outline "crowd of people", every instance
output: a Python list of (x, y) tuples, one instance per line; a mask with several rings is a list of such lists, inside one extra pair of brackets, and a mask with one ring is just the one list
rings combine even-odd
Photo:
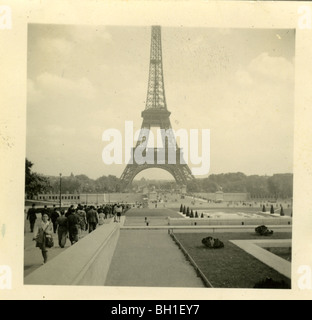
[[(36, 242), (36, 246), (40, 248), (45, 263), (47, 262), (48, 256), (48, 248), (46, 245), (46, 238), (51, 236), (53, 232), (58, 235), (58, 243), (61, 248), (64, 248), (68, 237), (72, 245), (79, 241), (83, 231), (93, 232), (97, 227), (103, 225), (107, 219), (113, 218), (115, 222), (120, 222), (122, 213), (129, 209), (129, 205), (117, 203), (116, 204), (90, 205), (83, 205), (79, 204), (76, 208), (73, 204), (67, 210), (57, 208), (55, 204), (52, 208), (48, 208), (46, 204), (42, 210), (37, 209), (35, 204), (28, 210), (27, 215), (30, 225), (30, 231), (34, 234), (33, 238)], [(36, 225), (37, 215), (38, 211), (41, 213), (42, 221)]]

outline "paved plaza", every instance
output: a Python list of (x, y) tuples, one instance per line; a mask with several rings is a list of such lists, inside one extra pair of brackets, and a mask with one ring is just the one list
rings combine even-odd
[[(197, 275), (192, 265), (186, 259), (182, 252), (171, 238), (168, 232), (168, 228), (174, 229), (174, 232), (192, 233), (203, 232), (246, 232), (250, 233), (254, 232), (254, 227), (242, 226), (168, 226), (168, 217), (173, 218), (180, 218), (184, 219), (180, 213), (175, 210), (166, 208), (150, 209), (135, 209), (128, 210), (122, 217), (121, 222), (116, 224), (120, 229), (120, 235), (108, 271), (105, 286), (153, 287), (177, 287), (200, 288), (204, 287), (204, 283)], [(24, 275), (25, 277), (33, 272), (42, 266), (42, 258), (40, 250), (35, 247), (35, 242), (32, 240), (33, 236), (29, 229), (29, 224), (26, 220), (24, 251)], [(68, 238), (65, 248), (61, 249), (58, 245), (57, 234), (53, 234), (55, 246), (49, 250), (49, 261), (50, 261), (71, 246)], [(289, 231), (290, 226), (276, 226), (275, 232), (284, 232)], [(88, 232), (84, 231), (81, 235), (81, 238), (88, 236)], [(112, 219), (108, 219), (105, 223), (115, 223)], [(39, 216), (37, 223), (41, 220)]]

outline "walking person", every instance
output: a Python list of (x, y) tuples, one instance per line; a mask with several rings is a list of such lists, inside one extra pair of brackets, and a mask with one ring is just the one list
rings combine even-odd
[(56, 222), (58, 235), (58, 241), (60, 248), (64, 248), (66, 243), (68, 231), (68, 220), (65, 216), (65, 211), (63, 210), (61, 210), (61, 216), (57, 218)]
[(39, 227), (36, 228), (33, 239), (34, 240), (36, 241), (36, 247), (39, 247), (42, 253), (43, 258), (44, 260), (44, 264), (47, 262), (48, 258), (48, 248), (52, 246), (51, 245), (47, 245), (47, 241), (52, 239), (53, 241), (52, 235), (53, 231), (53, 227), (48, 214), (44, 213), (42, 216), (42, 221)]
[(89, 233), (90, 233), (95, 230), (97, 225), (99, 221), (98, 214), (94, 207), (95, 206), (91, 206), (91, 208), (87, 213), (87, 221), (89, 225)]
[(48, 205), (44, 205), (44, 207), (41, 212), (43, 217), (44, 214), (47, 214), (50, 220), (51, 214), (51, 213), (47, 206)]
[(72, 245), (79, 241), (79, 236), (78, 238), (79, 231), (79, 219), (75, 213), (75, 211), (72, 211), (67, 217), (68, 226), (69, 238)]
[(34, 231), (34, 226), (37, 218), (35, 204), (32, 204), (32, 207), (28, 210), (27, 215), (27, 220), (29, 220), (30, 224), (30, 229), (31, 231), (29, 232), (33, 233)]
[(59, 212), (56, 209), (55, 205), (53, 205), (53, 210), (51, 214), (51, 219), (53, 226), (53, 230), (56, 235), (57, 228), (57, 224), (56, 222), (57, 220), (60, 216)]
[(73, 213), (75, 211), (74, 206), (75, 205), (71, 205), (68, 209), (66, 213), (65, 212), (65, 217), (69, 218), (67, 217), (72, 214), (70, 213)]
[(117, 221), (120, 222), (121, 217), (123, 209), (121, 205), (118, 205), (116, 209)]
[(87, 218), (87, 214), (90, 209), (87, 205), (84, 205), (82, 209), (86, 214), (86, 222), (85, 231), (87, 231), (89, 227), (88, 224)]
[(79, 205), (77, 209), (76, 214), (79, 220), (79, 238), (83, 237), (82, 236), (82, 231), (86, 231), (87, 222), (86, 213), (83, 209), (83, 207)]
[(105, 219), (105, 213), (102, 211), (98, 214), (99, 220), (98, 224), (100, 225), (100, 226), (104, 224), (105, 222), (106, 217)]

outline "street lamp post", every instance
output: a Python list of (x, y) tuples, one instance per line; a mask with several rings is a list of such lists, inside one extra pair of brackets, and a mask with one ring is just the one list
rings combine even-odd
[(61, 212), (61, 198), (62, 194), (61, 183), (62, 174), (60, 172), (60, 196), (59, 200), (60, 210)]
[(88, 197), (89, 185), (90, 184), (86, 183), (86, 205), (88, 205)]

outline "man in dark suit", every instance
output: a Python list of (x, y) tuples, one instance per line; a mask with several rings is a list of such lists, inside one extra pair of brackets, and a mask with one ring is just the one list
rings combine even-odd
[(72, 213), (68, 215), (67, 220), (68, 227), (69, 237), (70, 240), (72, 245), (79, 241), (78, 233), (79, 231), (78, 227), (79, 223), (79, 219), (76, 215), (74, 210)]
[(99, 221), (98, 215), (97, 211), (96, 211), (94, 206), (92, 206), (90, 210), (87, 213), (87, 219), (89, 226), (89, 233), (90, 233), (95, 230), (97, 225)]
[(55, 234), (57, 229), (57, 224), (56, 222), (59, 217), (60, 217), (60, 213), (57, 210), (55, 205), (53, 205), (53, 207), (51, 215), (51, 220), (53, 224), (53, 230)]
[(48, 210), (47, 205), (44, 205), (44, 208), (43, 208), (41, 213), (43, 217), (44, 214), (47, 214), (50, 220), (51, 216), (51, 213), (49, 209)]
[(29, 209), (27, 215), (27, 220), (29, 220), (30, 224), (31, 234), (34, 230), (34, 226), (37, 218), (36, 213), (36, 211), (35, 204), (32, 204), (32, 208)]
[(61, 210), (61, 216), (57, 218), (56, 222), (58, 231), (58, 236), (59, 244), (60, 248), (64, 248), (66, 243), (67, 236), (68, 230), (68, 220), (65, 216), (65, 214), (64, 210)]

